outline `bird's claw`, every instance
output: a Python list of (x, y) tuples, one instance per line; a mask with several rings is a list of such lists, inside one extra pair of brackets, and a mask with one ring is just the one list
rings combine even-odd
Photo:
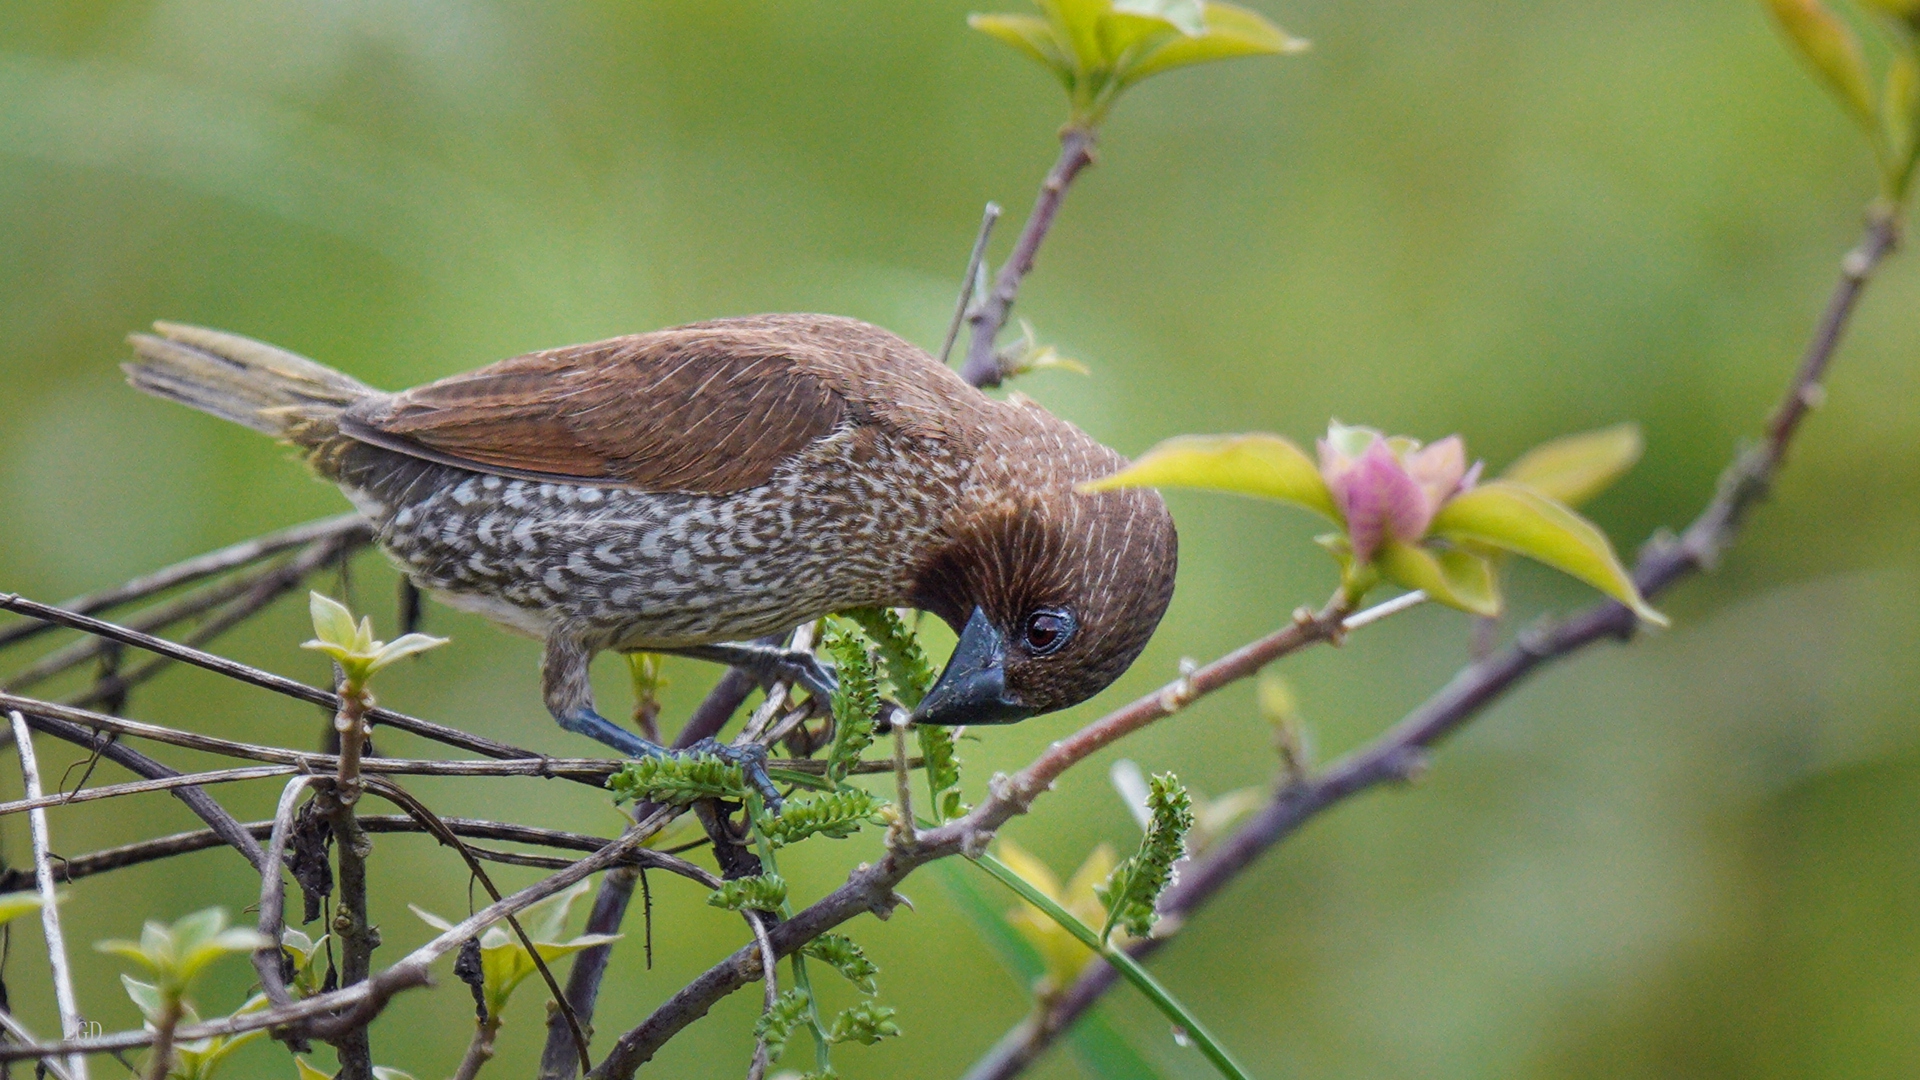
[(768, 812), (778, 814), (783, 806), (783, 797), (767, 772), (768, 752), (766, 747), (755, 742), (739, 745), (722, 742), (714, 738), (706, 738), (679, 752), (689, 755), (709, 755), (741, 767), (744, 781), (760, 794)]

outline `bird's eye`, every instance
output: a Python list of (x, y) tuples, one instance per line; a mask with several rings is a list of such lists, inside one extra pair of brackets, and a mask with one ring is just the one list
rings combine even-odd
[(1024, 635), (1026, 650), (1030, 655), (1041, 656), (1048, 655), (1063, 647), (1071, 637), (1076, 627), (1074, 616), (1066, 610), (1055, 608), (1041, 608), (1029, 614), (1024, 621)]

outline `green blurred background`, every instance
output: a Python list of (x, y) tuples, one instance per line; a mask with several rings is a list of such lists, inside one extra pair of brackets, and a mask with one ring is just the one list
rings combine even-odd
[[(395, 389), (523, 351), (728, 314), (797, 309), (861, 316), (937, 348), (984, 200), (1024, 216), (1065, 108), (1046, 74), (965, 26), (966, 1), (492, 4), (428, 0), (12, 2), (0, 17), (0, 588), (51, 601), (346, 505), (261, 437), (125, 388), (122, 336), (159, 317), (266, 338)], [(1646, 425), (1647, 460), (1590, 510), (1623, 548), (1688, 518), (1781, 387), (1873, 190), (1864, 143), (1787, 52), (1756, 2), (1254, 2), (1315, 49), (1301, 57), (1220, 65), (1154, 80), (1122, 102), (1023, 294), (1018, 312), (1095, 374), (1041, 373), (1019, 388), (1127, 453), (1179, 432), (1261, 428), (1309, 439), (1332, 416), (1432, 438), (1457, 431), (1496, 468), (1539, 439), (1632, 418)], [(1719, 574), (1667, 597), (1673, 630), (1544, 673), (1444, 748), (1425, 783), (1341, 806), (1244, 876), (1154, 964), (1260, 1075), (1314, 1077), (1887, 1076), (1920, 1070), (1920, 741), (1915, 731), (1920, 465), (1920, 262), (1898, 259), (1871, 292), (1788, 475)], [(1179, 591), (1157, 638), (1133, 671), (1093, 703), (967, 743), (969, 795), (1076, 724), (1281, 621), (1334, 584), (1304, 514), (1185, 492), (1171, 497), (1184, 545)], [(1025, 989), (983, 945), (935, 874), (908, 883), (917, 910), (856, 922), (908, 1037), (836, 1055), (849, 1077), (954, 1077), (1026, 1011)], [(1323, 759), (1367, 740), (1435, 688), (1468, 654), (1465, 617), (1433, 609), (1285, 664)], [(537, 699), (536, 646), (437, 607), (427, 625), (456, 644), (384, 679), (386, 704), (560, 754), (591, 749), (552, 727)], [(118, 1028), (136, 1022), (109, 960), (84, 944), (212, 903), (248, 907), (258, 884), (228, 851), (80, 882), (64, 908), (88, 1016)], [(742, 939), (740, 923), (679, 883), (656, 877), (653, 970), (632, 937), (619, 948), (596, 1021), (609, 1039)], [(1268, 780), (1267, 732), (1244, 685), (1132, 740), (1124, 754), (1216, 793)], [(133, 716), (226, 735), (310, 746), (321, 729), (315, 710), (178, 669), (133, 696)], [(466, 911), (466, 875), (455, 857), (421, 838), (384, 837), (372, 864), (387, 962), (432, 933), (403, 907)], [(1138, 834), (1104, 776), (1112, 755), (1076, 772), (1008, 834), (1065, 872), (1101, 839), (1129, 847)], [(449, 1073), (470, 1031), (473, 1005), (458, 984), (401, 998), (373, 1031), (377, 1060), (429, 1078)], [(606, 832), (620, 822), (602, 797), (559, 781), (416, 785), (440, 810)], [(195, 825), (173, 799), (148, 796), (56, 812), (55, 847), (68, 855)], [(691, 1077), (739, 1075), (759, 997), (742, 992), (674, 1041), (653, 1071)], [(300, 604), (285, 603), (219, 647), (245, 661), (318, 682)], [(1124, 987), (1103, 1008), (1168, 1077), (1208, 1076), (1205, 1064)], [(821, 895), (877, 848), (870, 836), (808, 845), (786, 860), (800, 899)], [(37, 927), (16, 928), (6, 984), (28, 1023), (54, 1030)], [(529, 983), (513, 1003), (494, 1075), (527, 1075), (543, 1029), (539, 987)], [(1512, 582), (1514, 622), (1590, 599), (1569, 581), (1519, 567)], [(392, 575), (373, 557), (355, 566), (352, 597), (390, 628)], [(675, 661), (669, 716), (697, 701), (715, 671)], [(218, 792), (243, 817), (270, 817), (277, 782)], [(233, 961), (204, 995), (213, 1011), (236, 1005), (252, 972)], [(232, 1075), (293, 1076), (279, 1047), (255, 1045)], [(24, 820), (0, 822), (9, 859), (25, 857)], [(604, 661), (602, 693), (619, 708), (622, 673)], [(1037, 1075), (1079, 1075), (1063, 1053)], [(387, 753), (427, 752), (396, 734)]]

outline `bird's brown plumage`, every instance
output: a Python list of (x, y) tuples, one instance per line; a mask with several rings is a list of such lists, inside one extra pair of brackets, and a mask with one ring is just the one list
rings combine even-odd
[[(1005, 695), (1028, 714), (1068, 706), (1106, 686), (1135, 658), (1160, 618), (1171, 592), (1177, 543), (1159, 496), (1138, 490), (1081, 495), (1074, 485), (1114, 471), (1124, 459), (1030, 401), (993, 401), (900, 337), (856, 320), (814, 315), (773, 315), (713, 321), (522, 356), (400, 393), (381, 393), (292, 355), (218, 332), (162, 325), (160, 337), (135, 337), (134, 385), (291, 439), (373, 519), (380, 544), (420, 583), (466, 606), (547, 637), (550, 654), (580, 668), (596, 648), (678, 647), (757, 634), (862, 603), (921, 606), (961, 629), (978, 610), (994, 627), (994, 663), (1004, 668)], [(1073, 625), (1064, 644), (1049, 652), (1024, 647), (1023, 623), (1036, 609), (1067, 611)], [(585, 691), (583, 675), (548, 701), (557, 713)]]

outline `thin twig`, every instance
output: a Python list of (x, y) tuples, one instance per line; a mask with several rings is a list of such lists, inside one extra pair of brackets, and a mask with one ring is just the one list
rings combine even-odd
[(0, 803), (0, 817), (21, 812), (37, 812), (49, 807), (63, 806), (135, 794), (287, 775), (298, 771), (295, 766), (274, 765), (234, 768), (124, 783)]
[[(787, 956), (810, 940), (861, 913), (888, 914), (899, 901), (894, 888), (918, 867), (939, 858), (983, 849), (998, 828), (1027, 809), (1063, 771), (1117, 739), (1178, 711), (1196, 698), (1251, 675), (1274, 660), (1315, 643), (1339, 639), (1354, 627), (1370, 625), (1383, 617), (1370, 610), (1347, 618), (1336, 600), (1318, 613), (1301, 610), (1293, 623), (1120, 708), (1062, 740), (1013, 777), (995, 778), (987, 798), (966, 816), (920, 833), (912, 848), (891, 848), (878, 862), (855, 868), (844, 885), (769, 932), (777, 954)], [(752, 981), (759, 959), (744, 948), (707, 970), (620, 1038), (592, 1075), (592, 1080), (625, 1080), (681, 1030), (707, 1012), (717, 1001)], [(1418, 603), (1402, 596), (1381, 605), (1388, 613), (1405, 610)]]
[(980, 270), (992, 232), (1002, 212), (998, 203), (989, 201), (986, 206), (967, 265), (953, 315), (937, 359), (942, 366), (946, 365), (970, 306)]
[[(443, 844), (452, 847), (465, 861), (470, 872), (497, 903), (502, 897), (483, 866), (466, 844), (425, 804), (394, 782), (378, 778), (368, 780), (369, 789), (398, 806), (418, 821)], [(583, 1071), (591, 1068), (586, 1034), (542, 955), (515, 915), (509, 914), (505, 919), (548, 987), (552, 999), (567, 1025), (577, 1050)]]
[[(188, 1041), (299, 1024), (321, 1037), (368, 1022), (398, 993), (428, 984), (430, 965), (494, 923), (558, 893), (599, 871), (626, 863), (675, 815), (664, 811), (632, 826), (618, 839), (590, 855), (472, 914), (363, 983), (296, 1001), (287, 1006), (234, 1015), (180, 1027), (176, 1039)], [(154, 1038), (150, 1031), (127, 1031), (36, 1045), (0, 1045), (0, 1061), (27, 1060), (52, 1054), (107, 1053), (149, 1045)]]
[[(112, 588), (66, 600), (57, 607), (81, 614), (93, 614), (152, 596), (168, 589), (245, 566), (288, 549), (325, 539), (344, 538), (352, 545), (367, 543), (371, 537), (371, 527), (360, 515), (351, 513), (308, 522), (195, 557)], [(51, 629), (46, 623), (37, 622), (19, 624), (0, 629), (0, 649)]]
[[(14, 594), (0, 594), (0, 608), (52, 623), (115, 640), (305, 702), (338, 711), (340, 704), (338, 695), (219, 656), (87, 616), (29, 600)], [(441, 743), (495, 758), (537, 758), (533, 752), (382, 708), (370, 709), (367, 718), (376, 723), (415, 734)]]
[(297, 776), (285, 786), (277, 806), (266, 851), (267, 863), (262, 871), (257, 930), (266, 943), (253, 953), (252, 960), (270, 1004), (275, 1007), (287, 1006), (292, 1000), (282, 972), (285, 892), (282, 861), (288, 842), (299, 797), (317, 778), (310, 776)]
[[(41, 903), (41, 916), (58, 1013), (63, 1031), (76, 1034), (80, 1031), (81, 1017), (77, 1004), (69, 961), (58, 912), (45, 810), (35, 810), (28, 815), (36, 882)], [(42, 795), (41, 779), (30, 730), (25, 716), (15, 710), (10, 715), (12, 730), (16, 743), (27, 796), (34, 800)], [(72, 1054), (67, 1057), (66, 1070), (77, 1080), (87, 1080), (86, 1060), (81, 1055)]]
[[(63, 883), (146, 863), (223, 846), (228, 842), (211, 830), (196, 830), (148, 840), (63, 859), (56, 865), (57, 878)], [(613, 841), (606, 838), (487, 820), (452, 817), (441, 819), (461, 837), (499, 840), (579, 852), (595, 852)], [(668, 853), (642, 847), (632, 854), (627, 869), (664, 869), (712, 889), (713, 874)], [(362, 815), (357, 819), (369, 834), (418, 834), (426, 831), (421, 824), (406, 815)], [(468, 848), (480, 858), (517, 865), (529, 865), (560, 870), (574, 860), (551, 860), (469, 844)], [(32, 868), (9, 868), (0, 872), (0, 892), (16, 891), (33, 885)], [(258, 821), (237, 826), (255, 839), (269, 839), (274, 822)]]
[[(178, 776), (179, 772), (117, 742), (102, 742), (95, 731), (60, 718), (38, 715), (28, 710), (22, 710), (32, 728), (99, 754), (141, 776), (155, 778)], [(173, 789), (172, 794), (209, 825), (210, 829), (226, 843), (242, 854), (257, 871), (265, 865), (265, 856), (256, 840), (218, 803), (197, 787)]]
[[(24, 1043), (31, 1044), (38, 1042), (37, 1037), (23, 1024), (5, 1010), (0, 1010), (0, 1028), (3, 1028), (16, 1039)], [(46, 1074), (56, 1080), (75, 1080), (58, 1058), (49, 1056), (38, 1059), (36, 1064), (45, 1070)]]
[[(1474, 662), (1376, 741), (1311, 778), (1287, 786), (1234, 833), (1188, 865), (1160, 902), (1161, 917), (1178, 927), (1243, 870), (1323, 810), (1382, 783), (1402, 779), (1421, 768), (1426, 752), (1540, 667), (1608, 638), (1625, 639), (1637, 628), (1637, 619), (1625, 606), (1607, 600), (1559, 624), (1525, 632), (1512, 646)], [(1677, 541), (1650, 542), (1636, 563), (1634, 578), (1642, 594), (1651, 599), (1693, 573), (1711, 570), (1748, 512), (1768, 491), (1808, 410), (1821, 399), (1820, 385), (1864, 286), (1898, 241), (1898, 225), (1890, 210), (1877, 209), (1869, 216), (1863, 240), (1843, 259), (1841, 275), (1792, 381), (1773, 415), (1764, 442), (1738, 455), (1723, 473), (1713, 498)], [(1049, 1004), (1045, 1016), (1010, 1033), (968, 1073), (968, 1080), (1009, 1080), (1024, 1070), (1115, 983), (1118, 974), (1105, 962), (1095, 962)], [(1128, 951), (1138, 959), (1158, 949), (1163, 937), (1133, 943)]]
[(1080, 171), (1093, 162), (1092, 149), (1096, 138), (1092, 130), (1081, 127), (1068, 127), (1061, 132), (1061, 153), (1046, 178), (1012, 253), (999, 270), (993, 290), (970, 313), (971, 334), (967, 358), (961, 369), (961, 377), (974, 386), (989, 387), (998, 385), (1003, 376), (994, 341), (1007, 322), (1023, 279), (1032, 269), (1039, 249), (1052, 224), (1066, 190)]
[[(778, 962), (766, 926), (767, 915), (749, 908), (743, 908), (742, 912), (753, 932), (763, 972), (763, 1016), (771, 1014), (779, 999), (777, 972)], [(756, 1038), (756, 1046), (747, 1075), (747, 1080), (762, 1080), (770, 1064), (770, 1058), (765, 1033)]]

